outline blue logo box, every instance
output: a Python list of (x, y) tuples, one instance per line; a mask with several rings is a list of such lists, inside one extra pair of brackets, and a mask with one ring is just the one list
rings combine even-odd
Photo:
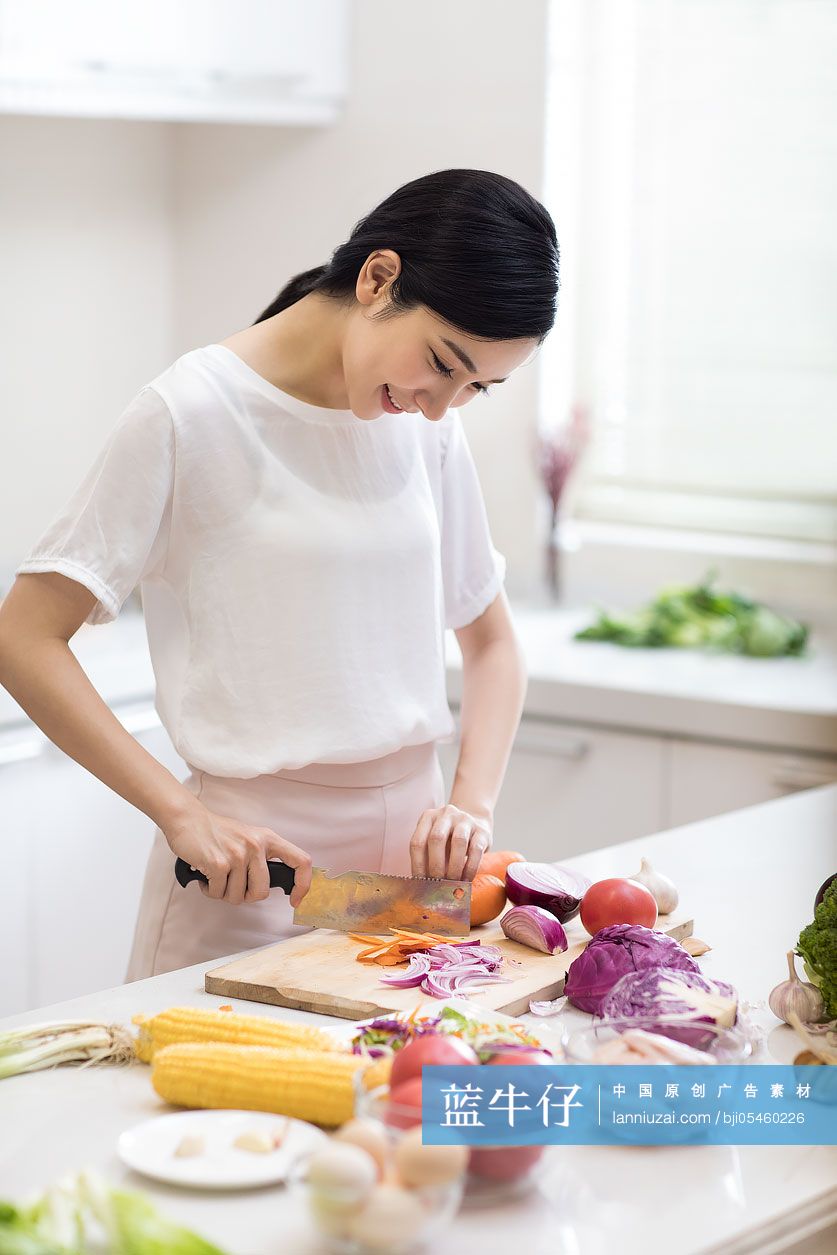
[(837, 1145), (837, 1067), (755, 1064), (729, 1065), (562, 1065), (424, 1066), (422, 1125), (424, 1143), (480, 1146), (641, 1144), (646, 1145), (704, 1144), (725, 1145)]

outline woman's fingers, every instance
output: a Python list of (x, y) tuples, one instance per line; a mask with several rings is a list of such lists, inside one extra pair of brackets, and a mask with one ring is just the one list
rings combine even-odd
[(436, 815), (436, 810), (428, 810), (422, 813), (410, 842), (411, 876), (416, 877), (424, 877), (428, 875), (426, 845), (428, 836)]
[(471, 833), (468, 850), (468, 854), (463, 873), (462, 879), (473, 880), (477, 873), (481, 859), (490, 846), (490, 835), (477, 826)]
[(294, 886), (289, 899), (291, 907), (296, 908), (310, 889), (312, 862), (308, 853), (270, 830), (265, 830), (267, 835), (265, 857), (269, 859), (277, 858), (295, 869)]
[(467, 820), (461, 820), (454, 825), (451, 835), (447, 863), (447, 879), (467, 879), (464, 873), (467, 863), (472, 835), (472, 823)]

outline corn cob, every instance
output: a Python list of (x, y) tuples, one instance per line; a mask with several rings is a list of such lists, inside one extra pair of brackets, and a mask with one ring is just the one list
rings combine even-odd
[(227, 1042), (242, 1045), (261, 1045), (284, 1049), (302, 1047), (325, 1051), (337, 1049), (337, 1044), (332, 1036), (316, 1027), (287, 1023), (263, 1016), (251, 1016), (196, 1007), (173, 1007), (152, 1017), (136, 1016), (132, 1020), (140, 1027), (135, 1045), (137, 1057), (144, 1062), (151, 1062), (156, 1050), (167, 1045), (186, 1042)]
[(298, 1118), (327, 1126), (339, 1126), (354, 1114), (353, 1076), (369, 1062), (360, 1056), (308, 1049), (279, 1049), (268, 1046), (202, 1042), (168, 1045), (155, 1051), (152, 1066), (152, 1086), (161, 1097), (172, 1104), (194, 1108), (259, 1110)]

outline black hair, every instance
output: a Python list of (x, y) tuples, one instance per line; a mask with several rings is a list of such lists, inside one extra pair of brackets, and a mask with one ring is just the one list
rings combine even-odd
[(253, 324), (266, 320), (315, 290), (349, 304), (354, 300), (358, 275), (369, 255), (377, 249), (391, 249), (400, 255), (401, 271), (389, 288), (390, 304), (375, 316), (384, 320), (422, 305), (453, 328), (484, 340), (545, 339), (555, 320), (559, 282), (559, 250), (555, 226), (546, 208), (517, 182), (494, 172), (475, 169), (448, 169), (427, 174), (401, 186), (355, 225), (348, 240), (334, 251), (328, 264), (312, 268), (293, 277)]

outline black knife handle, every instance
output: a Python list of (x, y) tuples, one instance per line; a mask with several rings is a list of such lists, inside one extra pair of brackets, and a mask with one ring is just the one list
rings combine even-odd
[[(286, 895), (290, 895), (295, 883), (295, 869), (290, 866), (279, 861), (267, 860), (270, 888), (280, 887)], [(208, 883), (207, 877), (199, 871), (193, 868), (184, 860), (178, 857), (175, 866), (175, 876), (180, 885), (186, 887), (191, 881), (196, 880)]]

